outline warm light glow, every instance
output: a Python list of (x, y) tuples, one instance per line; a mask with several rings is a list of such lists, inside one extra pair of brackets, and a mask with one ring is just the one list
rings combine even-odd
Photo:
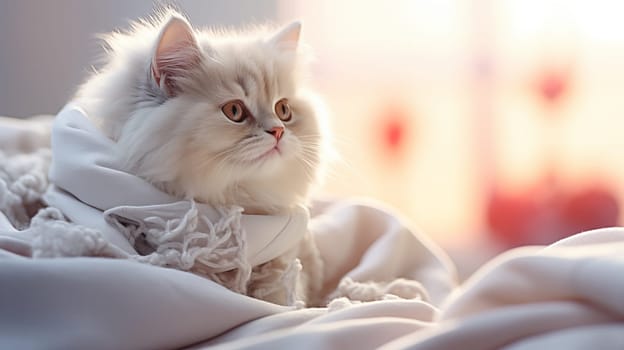
[[(284, 17), (298, 17), (304, 21), (304, 37), (317, 53), (318, 61), (314, 71), (314, 82), (326, 97), (333, 115), (332, 125), (338, 138), (336, 145), (344, 160), (334, 166), (325, 190), (337, 195), (366, 195), (385, 201), (398, 208), (415, 223), (441, 242), (468, 241), (487, 229), (486, 210), (493, 189), (507, 189), (510, 193), (538, 187), (551, 177), (562, 193), (571, 193), (591, 183), (599, 182), (614, 190), (620, 200), (624, 192), (623, 179), (624, 121), (624, 100), (621, 96), (624, 83), (624, 22), (620, 18), (624, 10), (624, 1), (511, 0), (453, 1), (398, 1), (390, 3), (322, 0), (314, 2), (283, 2)], [(388, 116), (397, 105), (407, 120), (388, 129)], [(400, 137), (400, 147), (390, 152), (379, 138), (388, 137)]]

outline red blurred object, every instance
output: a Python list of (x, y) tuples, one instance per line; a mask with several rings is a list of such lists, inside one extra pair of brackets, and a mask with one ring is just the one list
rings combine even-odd
[(543, 97), (547, 100), (553, 102), (557, 100), (562, 96), (565, 91), (566, 85), (566, 81), (565, 77), (559, 74), (550, 73), (543, 77), (540, 83), (540, 89)]
[(393, 120), (389, 120), (385, 126), (385, 132), (384, 130), (385, 137), (385, 141), (388, 148), (393, 150), (401, 147), (402, 140), (404, 132), (404, 126), (399, 120), (395, 119)]
[(491, 232), (494, 237), (508, 248), (522, 245), (539, 244), (549, 244), (576, 233), (597, 228), (615, 226), (619, 223), (619, 204), (614, 194), (604, 185), (596, 183), (571, 193), (559, 190), (549, 182), (545, 181), (536, 186), (517, 193), (510, 193), (496, 190), (491, 197), (487, 209), (487, 221)]
[(389, 156), (394, 157), (401, 156), (407, 149), (408, 138), (410, 135), (412, 121), (408, 112), (402, 105), (394, 103), (388, 105), (383, 109), (378, 118), (376, 131), (377, 133), (376, 137), (379, 141), (384, 156)]
[(530, 193), (520, 193), (516, 194), (500, 192), (496, 191), (490, 199), (487, 209), (487, 222), (491, 233), (506, 246), (518, 246), (527, 243), (529, 240), (527, 236), (531, 234), (533, 224), (536, 220), (537, 209), (538, 205)]
[(578, 232), (588, 230), (599, 227), (614, 226), (618, 225), (619, 204), (615, 196), (604, 187), (593, 185), (569, 196), (561, 209), (561, 214), (565, 221), (571, 225), (573, 230)]
[(558, 101), (563, 95), (565, 93), (568, 86), (568, 82), (569, 78), (567, 74), (561, 72), (551, 71), (546, 73), (540, 78), (539, 85), (539, 90), (540, 94), (547, 102), (554, 103)]

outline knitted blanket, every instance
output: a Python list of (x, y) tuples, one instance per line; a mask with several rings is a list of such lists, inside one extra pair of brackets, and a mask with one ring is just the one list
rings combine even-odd
[[(216, 348), (387, 349), (489, 349), (582, 348), (619, 349), (624, 343), (624, 305), (621, 297), (624, 293), (624, 228), (611, 228), (579, 234), (548, 247), (528, 247), (510, 251), (488, 263), (460, 286), (456, 286), (453, 266), (443, 251), (393, 212), (375, 203), (357, 200), (316, 200), (310, 208), (301, 208), (283, 216), (247, 216), (236, 208), (212, 208), (166, 196), (134, 178), (123, 180), (125, 173), (115, 160), (96, 146), (106, 146), (106, 140), (98, 139), (80, 109), (69, 107), (56, 118), (52, 133), (60, 136), (61, 146), (49, 151), (50, 119), (17, 121), (0, 118), (0, 349), (132, 349)], [(309, 308), (276, 305), (244, 295), (215, 277), (227, 271), (240, 271), (263, 264), (291, 248), (302, 237), (300, 232), (312, 233), (324, 265), (321, 292), (329, 302), (325, 307)]]

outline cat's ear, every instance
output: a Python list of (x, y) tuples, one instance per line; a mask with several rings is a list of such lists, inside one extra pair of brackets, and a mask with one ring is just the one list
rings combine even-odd
[(172, 15), (162, 28), (155, 46), (153, 53), (151, 65), (151, 73), (155, 83), (170, 96), (175, 96), (178, 92), (179, 88), (176, 82), (179, 78), (183, 78), (189, 74), (189, 70), (199, 63), (201, 56), (201, 51), (192, 28), (186, 19), (177, 15)]
[(269, 41), (279, 48), (290, 50), (296, 50), (299, 40), (301, 29), (301, 22), (296, 21), (283, 28), (274, 35)]

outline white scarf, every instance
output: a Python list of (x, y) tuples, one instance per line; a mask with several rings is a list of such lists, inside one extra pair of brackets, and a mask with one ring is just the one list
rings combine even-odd
[[(128, 257), (158, 265), (188, 270), (207, 275), (235, 269), (243, 269), (247, 275), (251, 267), (267, 262), (291, 250), (302, 238), (307, 229), (309, 214), (306, 208), (300, 207), (286, 215), (245, 215), (240, 207), (218, 208), (173, 197), (157, 189), (144, 180), (124, 170), (113, 141), (101, 133), (91, 122), (80, 108), (70, 104), (61, 111), (54, 121), (51, 138), (52, 146), (52, 162), (49, 174), (52, 185), (44, 197), (48, 205), (60, 209), (72, 222), (98, 231), (111, 246), (107, 249), (120, 257)], [(140, 240), (149, 248), (147, 255), (139, 255), (134, 247), (139, 247)]]

